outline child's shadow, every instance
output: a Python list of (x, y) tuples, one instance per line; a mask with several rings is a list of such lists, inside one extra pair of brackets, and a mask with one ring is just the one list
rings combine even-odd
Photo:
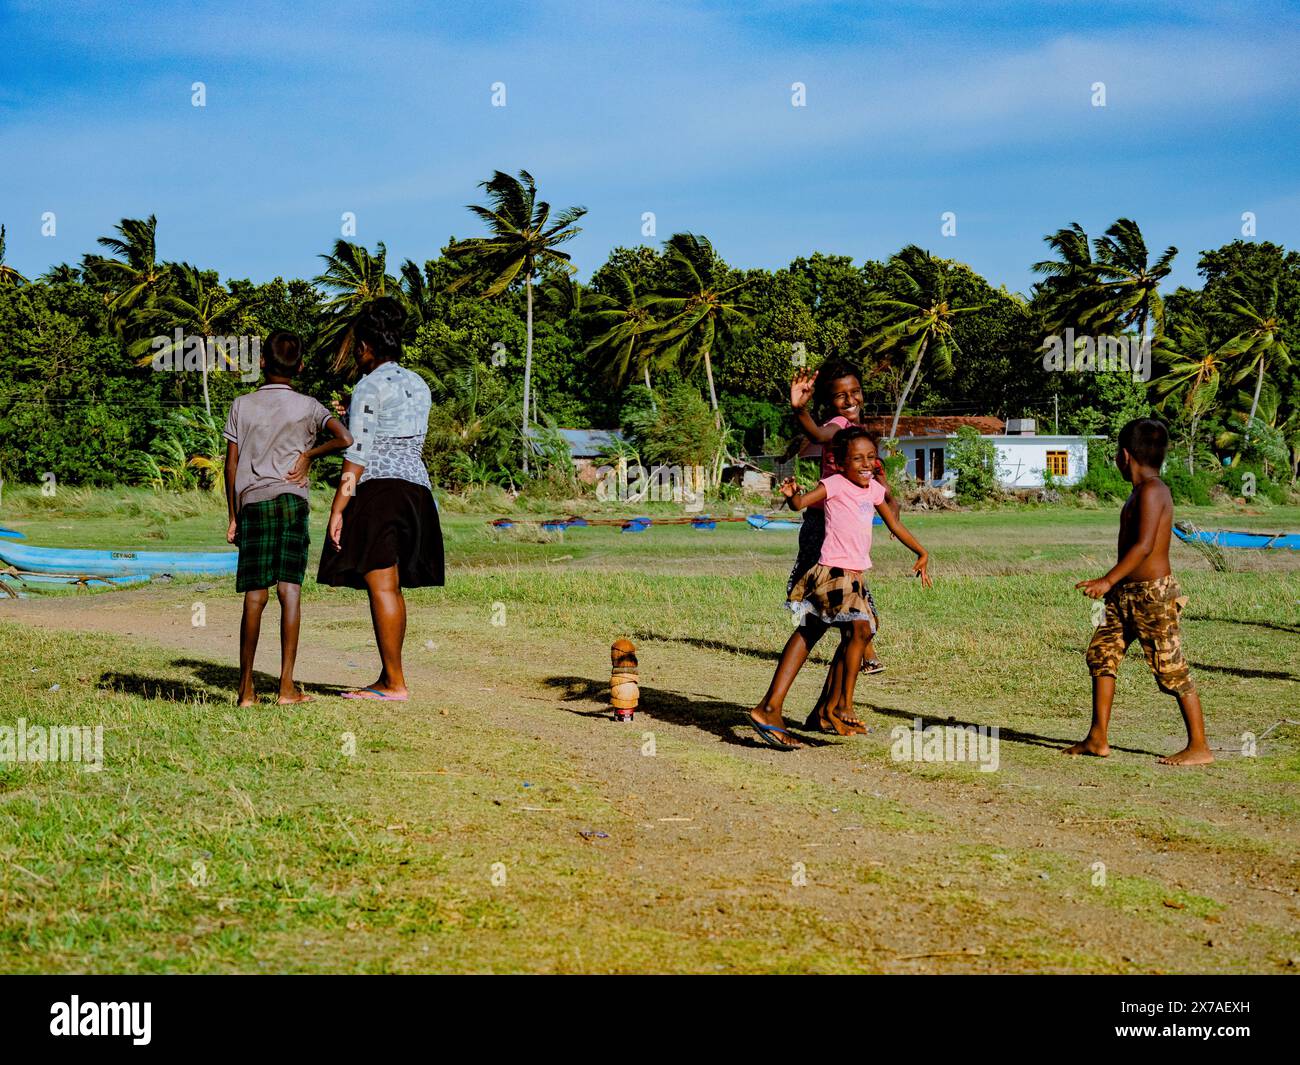
[[(194, 681), (109, 671), (101, 674), (98, 687), (150, 699), (178, 702), (206, 702), (231, 698), (238, 689), (239, 667), (191, 659), (177, 659), (170, 662), (172, 666), (188, 669), (195, 677)], [(255, 687), (261, 695), (278, 691), (279, 677), (255, 669), (253, 676)], [(300, 682), (299, 686), (308, 693), (332, 695), (348, 690), (347, 686)]]
[[(672, 691), (640, 686), (640, 702), (635, 712), (660, 720), (696, 727), (712, 734), (727, 742), (742, 746), (773, 749), (754, 735), (747, 715), (752, 706), (703, 697), (694, 698)], [(599, 702), (608, 699), (610, 681), (571, 676), (547, 677), (544, 682), (548, 687), (562, 689), (562, 702), (593, 701)], [(609, 718), (613, 712), (609, 709), (584, 709), (565, 707), (567, 712), (589, 718)], [(800, 733), (800, 740), (808, 747), (831, 746), (833, 742)], [(738, 728), (752, 734), (737, 733)]]
[[(237, 666), (192, 659), (175, 659), (171, 665), (189, 669), (204, 684), (232, 692), (238, 690), (239, 670)], [(327, 684), (298, 680), (298, 684), (305, 692), (332, 695), (354, 689), (356, 685)], [(254, 683), (258, 690), (278, 690), (279, 677), (254, 670)]]
[[(863, 700), (872, 712), (901, 719), (911, 724), (918, 717), (922, 719), (922, 729), (937, 725), (957, 727), (991, 727), (986, 723), (978, 723), (951, 718), (927, 717), (920, 713), (877, 705), (869, 700)], [(1010, 742), (1059, 749), (1072, 745), (1079, 740), (1055, 738), (1019, 730), (998, 724), (998, 739)], [(1126, 747), (1112, 743), (1112, 750), (1145, 755), (1158, 756), (1159, 752), (1136, 748)]]

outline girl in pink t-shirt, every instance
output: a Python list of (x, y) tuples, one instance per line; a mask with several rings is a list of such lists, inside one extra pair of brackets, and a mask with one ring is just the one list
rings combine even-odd
[[(791, 407), (806, 439), (821, 445), (821, 479), (836, 472), (830, 444), (838, 430), (860, 424), (864, 400), (860, 372), (849, 363), (836, 359), (827, 362), (815, 372), (800, 371), (791, 382)], [(787, 582), (787, 592), (819, 560), (825, 529), (823, 507), (813, 506), (805, 510), (800, 528), (797, 556)], [(877, 459), (875, 479), (885, 487), (886, 501), (897, 519), (901, 509), (900, 502), (890, 491), (882, 465)], [(884, 667), (876, 656), (873, 645), (868, 645), (861, 670), (865, 673), (883, 673)], [(809, 719), (810, 725), (829, 693), (829, 687), (825, 687), (817, 709)], [(834, 665), (841, 665), (843, 647), (836, 650)], [(810, 406), (823, 421), (819, 423), (809, 411)]]
[(873, 514), (879, 513), (892, 534), (917, 555), (913, 570), (929, 588), (928, 554), (885, 504), (885, 488), (875, 479), (876, 449), (864, 428), (854, 426), (837, 431), (831, 445), (839, 472), (826, 477), (811, 492), (801, 493), (791, 478), (780, 487), (794, 510), (823, 505), (827, 527), (819, 560), (793, 585), (786, 604), (797, 616), (800, 624), (787, 643), (767, 694), (750, 716), (762, 740), (783, 750), (801, 746), (784, 727), (782, 706), (789, 687), (821, 636), (832, 626), (839, 627), (846, 638), (840, 666), (832, 665), (829, 698), (820, 703), (817, 726), (821, 731), (847, 735), (867, 731), (852, 713), (854, 690), (863, 655), (877, 627), (876, 609), (864, 574), (871, 568), (870, 551)]

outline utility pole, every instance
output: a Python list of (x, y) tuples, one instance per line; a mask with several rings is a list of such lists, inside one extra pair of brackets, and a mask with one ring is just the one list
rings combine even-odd
[(1059, 435), (1059, 392), (1054, 395), (1054, 435)]

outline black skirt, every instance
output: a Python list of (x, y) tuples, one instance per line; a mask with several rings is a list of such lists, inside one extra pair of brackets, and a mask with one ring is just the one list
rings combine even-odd
[(792, 592), (796, 584), (814, 565), (818, 564), (825, 535), (825, 513), (823, 507), (809, 507), (804, 510), (799, 532), (797, 558), (787, 581), (787, 595)]
[(352, 501), (344, 511), (340, 548), (336, 550), (327, 537), (318, 572), (318, 582), (326, 585), (366, 589), (365, 575), (373, 570), (399, 566), (400, 586), (407, 588), (444, 585), (444, 551), (438, 515), (431, 491), (426, 487), (397, 478), (378, 478), (360, 483)]

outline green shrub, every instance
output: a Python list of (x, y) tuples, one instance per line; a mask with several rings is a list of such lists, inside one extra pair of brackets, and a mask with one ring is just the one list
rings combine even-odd
[[(900, 480), (907, 476), (908, 462), (907, 455), (896, 448), (896, 442), (888, 442), (883, 438), (879, 444), (881, 461), (885, 472), (886, 478), (891, 485), (898, 484)], [(887, 443), (894, 443), (891, 453), (886, 454), (887, 449)]]
[(1237, 497), (1245, 496), (1243, 481), (1248, 473), (1255, 477), (1254, 495), (1257, 498), (1263, 498), (1276, 505), (1284, 505), (1287, 501), (1287, 492), (1284, 486), (1271, 479), (1260, 465), (1255, 463), (1239, 463), (1226, 468), (1223, 472), (1220, 482), (1230, 495)]
[(985, 500), (995, 496), (998, 491), (996, 476), (996, 448), (992, 441), (983, 437), (972, 426), (963, 426), (957, 431), (956, 439), (948, 448), (948, 465), (957, 474), (956, 495), (959, 503), (968, 504)]
[(640, 386), (628, 388), (629, 400), (623, 411), (622, 422), (627, 433), (633, 441), (643, 461), (648, 465), (711, 465), (722, 445), (722, 432), (716, 426), (712, 410), (696, 389), (689, 385), (681, 384), (657, 395), (657, 405), (651, 408), (646, 401), (647, 390)]
[(1114, 462), (1114, 444), (1108, 440), (1090, 440), (1087, 445), (1088, 451), (1088, 466), (1086, 474), (1074, 485), (1077, 492), (1090, 492), (1102, 500), (1114, 500), (1127, 498), (1132, 486), (1120, 473)]
[(1210, 489), (1218, 480), (1212, 472), (1205, 470), (1199, 470), (1190, 474), (1184, 462), (1166, 461), (1161, 477), (1169, 487), (1174, 504), (1185, 505), (1208, 506), (1212, 504)]
[(1278, 428), (1269, 425), (1257, 417), (1250, 422), (1249, 436), (1240, 463), (1246, 469), (1254, 468), (1258, 476), (1262, 473), (1270, 479), (1279, 475), (1287, 475), (1291, 469), (1289, 453), (1284, 433)]

